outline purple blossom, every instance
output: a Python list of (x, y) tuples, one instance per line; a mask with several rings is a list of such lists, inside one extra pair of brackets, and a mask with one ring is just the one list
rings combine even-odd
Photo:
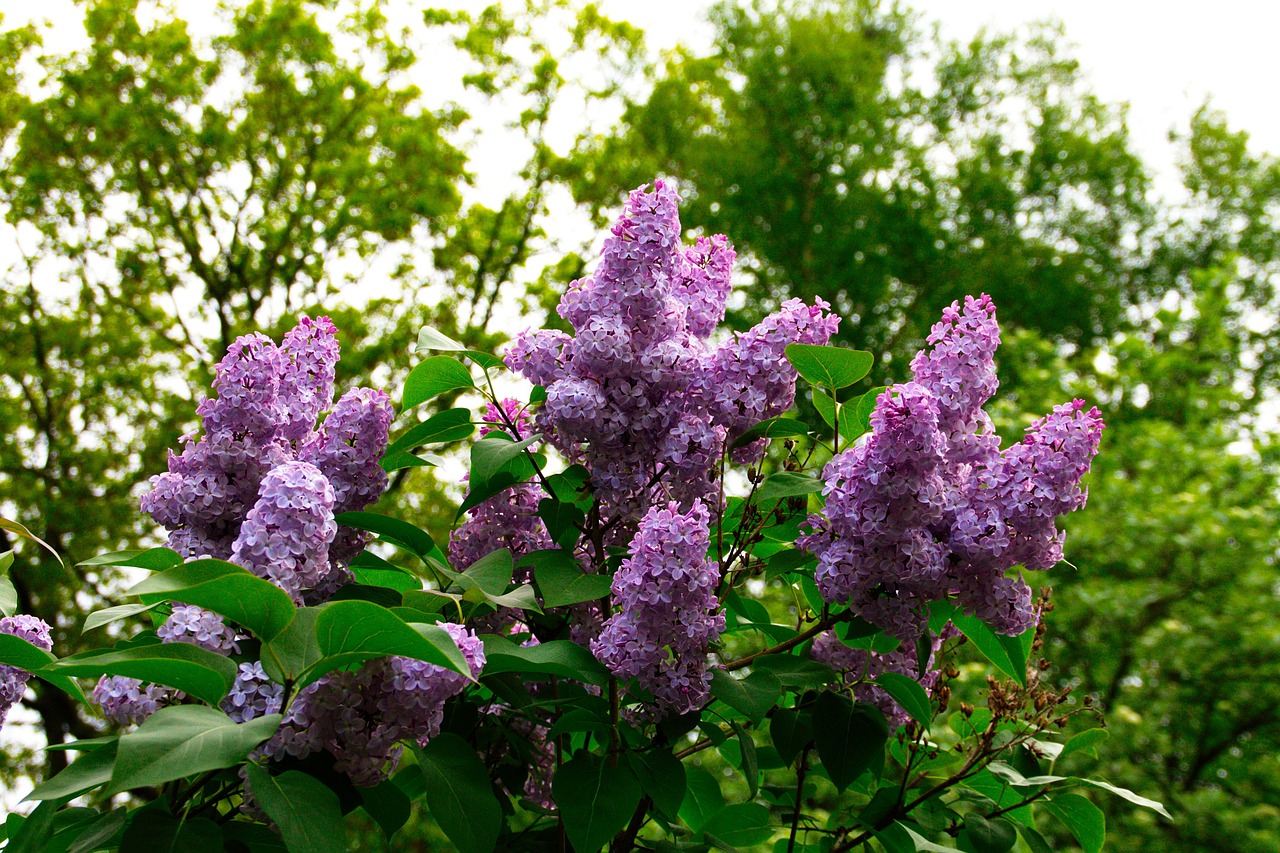
[(650, 509), (640, 523), (630, 554), (614, 577), (611, 590), (621, 610), (609, 618), (598, 640), (591, 643), (593, 653), (616, 677), (638, 679), (640, 686), (654, 695), (658, 715), (679, 714), (704, 706), (710, 693), (706, 656), (726, 625), (715, 593), (720, 579), (718, 565), (705, 559), (709, 541), (709, 510), (698, 500), (687, 513), (681, 513), (676, 503)]
[(223, 655), (239, 652), (236, 634), (217, 614), (196, 606), (174, 603), (172, 614), (156, 632), (163, 642), (186, 642)]
[(516, 560), (531, 552), (554, 546), (538, 513), (539, 502), (546, 496), (541, 487), (533, 483), (522, 483), (505, 490), (470, 510), (467, 520), (452, 532), (449, 542), (449, 559), (455, 570), (462, 571), (486, 555), (501, 548), (508, 548)]
[(1001, 633), (1019, 635), (1034, 623), (1029, 586), (1005, 573), (1018, 565), (1035, 571), (1049, 568), (1061, 559), (1063, 536), (1055, 527), (1055, 517), (1083, 506), (1085, 495), (1079, 485), (1097, 450), (1103, 424), (1096, 409), (1085, 412), (1081, 401), (1057, 407), (1051, 415), (1033, 424), (1022, 442), (1002, 451), (982, 406), (997, 386), (992, 359), (999, 337), (990, 300), (985, 296), (948, 309), (930, 337), (935, 350), (918, 354), (912, 363), (916, 380), (889, 389), (876, 402), (869, 439), (832, 460), (824, 471), (825, 512), (810, 519), (814, 532), (797, 543), (819, 556), (816, 579), (826, 600), (849, 605), (856, 613), (903, 640), (911, 640), (923, 630), (928, 602), (952, 598)]
[(841, 675), (841, 685), (853, 687), (853, 695), (857, 701), (875, 704), (883, 713), (892, 732), (908, 721), (909, 715), (886, 691), (872, 683), (877, 677), (887, 672), (897, 673), (917, 680), (927, 693), (932, 691), (940, 674), (938, 670), (931, 669), (941, 641), (935, 641), (923, 676), (918, 672), (918, 661), (914, 651), (903, 648), (882, 652), (849, 647), (833, 631), (827, 631), (817, 637), (810, 650), (811, 659), (829, 665)]
[(260, 661), (239, 663), (235, 680), (230, 691), (220, 704), (220, 708), (235, 722), (242, 723), (263, 716), (280, 712), (283, 698), (283, 686), (270, 680)]
[(338, 529), (333, 519), (334, 491), (326, 477), (314, 466), (305, 462), (293, 461), (277, 466), (263, 480), (258, 501), (246, 517), (233, 547), (232, 560), (259, 576), (272, 581), (299, 601), (303, 590), (317, 586), (329, 573), (328, 549)]
[(295, 328), (286, 334), (280, 348), (285, 363), (280, 388), (283, 416), (279, 428), (281, 436), (288, 441), (301, 442), (310, 436), (321, 413), (329, 409), (333, 403), (335, 369), (341, 353), (333, 323), (326, 316), (315, 320), (304, 316)]
[(279, 394), (288, 359), (270, 339), (263, 335), (255, 333), (240, 337), (229, 347), (225, 356), (217, 366), (213, 386), (218, 397), (206, 399), (197, 407), (197, 414), (201, 417), (206, 434), (212, 435), (223, 434), (265, 442), (275, 437), (285, 419), (285, 405)]
[(91, 697), (101, 708), (106, 718), (120, 725), (128, 725), (141, 723), (152, 715), (160, 708), (178, 702), (185, 694), (170, 687), (144, 683), (137, 679), (124, 676), (103, 676), (93, 690)]
[[(0, 618), (0, 634), (6, 634), (18, 637), (46, 651), (51, 651), (52, 647), (51, 628), (45, 621), (34, 616), (23, 614)], [(21, 700), (31, 675), (26, 671), (14, 666), (0, 664), (0, 727), (4, 723), (10, 709)]]
[(348, 392), (339, 400), (314, 439), (302, 448), (298, 458), (313, 465), (329, 479), (334, 493), (334, 512), (339, 513), (360, 510), (377, 501), (388, 486), (388, 479), (379, 462), (386, 448), (394, 412), (387, 395), (383, 392), (365, 388), (357, 388)]

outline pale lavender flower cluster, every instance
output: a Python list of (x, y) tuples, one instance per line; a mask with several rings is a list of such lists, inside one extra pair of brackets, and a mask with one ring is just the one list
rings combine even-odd
[(810, 658), (829, 666), (840, 674), (842, 685), (853, 686), (853, 695), (857, 701), (875, 704), (883, 713), (891, 731), (906, 723), (910, 716), (886, 691), (872, 683), (875, 678), (886, 672), (898, 673), (918, 681), (928, 694), (937, 683), (940, 672), (931, 668), (940, 644), (936, 639), (923, 675), (919, 674), (917, 657), (914, 651), (900, 648), (885, 652), (879, 652), (851, 647), (839, 639), (833, 631), (826, 631), (816, 638), (810, 650)]
[(262, 716), (278, 713), (281, 709), (284, 687), (270, 680), (260, 661), (240, 663), (231, 689), (219, 706), (236, 723), (247, 722)]
[(605, 244), (594, 275), (574, 283), (559, 305), (560, 314), (574, 327), (574, 336), (547, 329), (521, 334), (507, 353), (506, 364), (532, 382), (546, 386), (547, 398), (538, 415), (538, 429), (573, 461), (587, 465), (600, 504), (634, 520), (653, 502), (675, 497), (683, 505), (711, 495), (715, 464), (726, 440), (756, 422), (791, 406), (796, 376), (780, 353), (788, 342), (826, 343), (839, 320), (824, 313), (826, 302), (808, 307), (794, 300), (752, 330), (712, 350), (705, 341), (723, 319), (735, 252), (722, 236), (699, 240), (692, 248), (682, 246), (677, 194), (672, 187), (657, 180), (651, 190), (635, 189)]
[(226, 655), (239, 651), (236, 632), (228, 626), (220, 616), (200, 607), (175, 603), (172, 613), (156, 633), (163, 642), (188, 642), (210, 651)]
[[(19, 614), (0, 619), (0, 634), (6, 634), (18, 637), (45, 651), (52, 651), (51, 628), (45, 621), (35, 616)], [(30, 677), (28, 671), (9, 665), (0, 665), (0, 727), (4, 724), (10, 709), (21, 700)]]
[(641, 688), (653, 693), (658, 715), (679, 714), (704, 706), (710, 693), (706, 656), (726, 625), (716, 594), (720, 578), (719, 566), (705, 557), (709, 543), (709, 510), (697, 500), (687, 512), (681, 513), (677, 503), (651, 508), (641, 521), (629, 555), (613, 579), (612, 593), (621, 610), (608, 619), (599, 638), (590, 645), (594, 654), (616, 677), (637, 679)]
[[(215, 396), (198, 405), (204, 435), (185, 437), (183, 453), (170, 455), (169, 471), (152, 479), (152, 489), (143, 497), (142, 508), (170, 531), (169, 545), (188, 558), (244, 559), (246, 567), (285, 588), (295, 599), (312, 598), (317, 588), (329, 594), (348, 578), (347, 564), (365, 544), (363, 533), (333, 527), (333, 514), (362, 508), (377, 500), (388, 482), (378, 463), (387, 442), (393, 412), (385, 393), (354, 388), (334, 404), (334, 373), (339, 354), (336, 331), (328, 318), (303, 318), (278, 346), (260, 333), (239, 337), (216, 368)], [(290, 551), (286, 566), (276, 566), (275, 555)], [(317, 429), (317, 420), (326, 409), (331, 411)], [(292, 512), (299, 516), (295, 523), (283, 518)]]
[(1064, 405), (1029, 428), (1022, 442), (1003, 451), (982, 407), (997, 388), (993, 357), (1000, 338), (993, 304), (986, 296), (949, 307), (928, 338), (934, 349), (920, 352), (912, 362), (915, 380), (889, 389), (876, 401), (869, 440), (833, 458), (824, 471), (825, 512), (810, 519), (814, 532), (797, 543), (819, 556), (816, 580), (826, 600), (849, 605), (857, 614), (906, 641), (921, 634), (929, 602), (951, 598), (1003, 634), (1020, 634), (1035, 622), (1028, 585), (1005, 574), (1017, 565), (1036, 570), (1049, 568), (1062, 558), (1062, 535), (1055, 527), (1055, 517), (1084, 505), (1085, 495), (1079, 485), (1097, 450), (1103, 426), (1098, 410), (1085, 411), (1081, 400)]
[[(401, 754), (400, 742), (408, 740), (423, 743), (438, 734), (446, 701), (461, 692), (469, 682), (465, 676), (430, 663), (402, 657), (387, 657), (368, 662), (359, 671), (335, 672), (306, 687), (290, 705), (281, 729), (263, 747), (264, 754), (274, 759), (289, 756), (300, 758), (325, 750), (335, 758), (335, 767), (359, 786), (373, 786), (386, 779)], [(478, 676), (485, 663), (483, 645), (475, 634), (456, 624), (442, 623), (464, 655), (473, 677)]]
[(104, 717), (122, 726), (140, 723), (152, 715), (160, 708), (178, 701), (184, 694), (170, 687), (144, 683), (136, 679), (125, 676), (102, 676), (92, 692), (91, 697), (101, 707)]

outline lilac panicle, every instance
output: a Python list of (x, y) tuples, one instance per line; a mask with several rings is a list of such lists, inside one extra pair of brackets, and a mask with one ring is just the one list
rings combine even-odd
[(394, 412), (387, 395), (383, 392), (365, 388), (356, 388), (344, 394), (327, 418), (313, 441), (302, 448), (298, 458), (315, 466), (331, 483), (334, 493), (334, 512), (339, 513), (363, 509), (378, 500), (388, 485), (388, 479), (379, 462), (386, 448)]
[[(0, 634), (6, 634), (18, 637), (45, 651), (52, 651), (51, 627), (43, 620), (31, 615), (19, 614), (0, 618)], [(30, 675), (27, 671), (13, 666), (0, 664), (0, 726), (3, 726), (9, 710), (20, 701), (25, 691)]]
[(156, 632), (163, 642), (188, 642), (210, 651), (225, 655), (239, 651), (236, 634), (217, 614), (196, 606), (174, 603), (172, 614)]
[(278, 465), (263, 480), (258, 501), (246, 517), (233, 547), (232, 560), (257, 575), (271, 581), (299, 601), (303, 590), (314, 587), (324, 579), (330, 571), (328, 550), (337, 530), (333, 517), (334, 491), (326, 477), (313, 465), (298, 460)]
[[(280, 729), (262, 749), (269, 758), (304, 757), (323, 750), (335, 757), (335, 767), (359, 786), (373, 786), (386, 779), (398, 760), (404, 740), (425, 743), (439, 732), (445, 702), (463, 690), (469, 681), (462, 675), (427, 662), (400, 657), (387, 657), (368, 662), (359, 671), (333, 672), (305, 688), (291, 704)], [(478, 676), (484, 665), (483, 644), (474, 633), (452, 623), (443, 623), (465, 658), (473, 676)]]
[(901, 648), (886, 652), (878, 652), (850, 647), (840, 640), (833, 631), (826, 631), (815, 639), (810, 651), (810, 658), (829, 666), (841, 674), (841, 685), (852, 685), (856, 701), (874, 703), (883, 713), (892, 732), (908, 721), (909, 715), (886, 691), (870, 682), (885, 672), (899, 673), (918, 681), (927, 693), (932, 691), (937, 682), (940, 672), (930, 668), (941, 643), (935, 640), (924, 674), (919, 674), (917, 657), (914, 649)]
[(103, 676), (93, 690), (91, 697), (101, 708), (106, 718), (120, 725), (128, 725), (141, 723), (152, 715), (160, 708), (179, 701), (184, 694), (170, 687), (152, 684), (145, 684), (139, 680), (125, 676)]
[(239, 663), (235, 680), (230, 691), (220, 704), (220, 708), (235, 722), (242, 723), (267, 715), (280, 713), (283, 696), (283, 686), (270, 680), (260, 661)]
[(265, 442), (276, 436), (284, 416), (285, 406), (279, 394), (282, 378), (285, 374), (286, 359), (274, 342), (262, 334), (256, 333), (240, 337), (229, 347), (226, 355), (217, 366), (213, 385), (218, 397), (206, 399), (196, 408), (207, 434), (223, 434)]
[(283, 418), (279, 428), (281, 436), (288, 441), (300, 442), (310, 436), (321, 413), (328, 410), (333, 404), (335, 372), (340, 353), (334, 325), (326, 316), (314, 320), (304, 316), (293, 330), (286, 334), (280, 348), (285, 363), (281, 381), (280, 393), (283, 409)]
[(1054, 519), (1084, 505), (1085, 495), (1079, 485), (1096, 452), (1104, 425), (1096, 408), (1086, 412), (1080, 400), (1059, 407), (1031, 427), (1022, 442), (1002, 451), (982, 406), (997, 387), (992, 358), (1000, 337), (991, 302), (986, 296), (949, 307), (929, 338), (935, 349), (919, 353), (912, 363), (916, 379), (888, 390), (876, 402), (869, 439), (832, 460), (824, 471), (825, 512), (809, 520), (815, 531), (798, 542), (820, 558), (815, 579), (828, 601), (848, 604), (856, 613), (906, 641), (922, 631), (929, 601), (952, 599), (1000, 633), (1018, 635), (1035, 623), (1029, 586), (1005, 573), (1019, 565), (1032, 570), (1048, 569), (1062, 558), (1062, 538)]
[(706, 656), (726, 625), (715, 593), (720, 579), (719, 566), (705, 557), (709, 542), (709, 510), (698, 500), (687, 513), (681, 513), (677, 503), (651, 508), (641, 521), (628, 558), (613, 578), (612, 593), (621, 610), (609, 618), (599, 638), (590, 644), (594, 654), (616, 677), (637, 678), (641, 686), (655, 696), (657, 715), (680, 714), (704, 706), (710, 693)]

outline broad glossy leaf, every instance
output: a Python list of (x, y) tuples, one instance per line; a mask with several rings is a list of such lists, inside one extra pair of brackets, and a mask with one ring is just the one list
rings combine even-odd
[(33, 674), (86, 704), (88, 701), (79, 686), (69, 678), (68, 674), (47, 669), (58, 660), (53, 654), (42, 649), (19, 637), (9, 634), (0, 634), (0, 663), (16, 667)]
[(570, 552), (558, 549), (532, 552), (521, 557), (520, 564), (534, 566), (534, 582), (542, 596), (545, 607), (556, 607), (601, 599), (610, 593), (611, 578), (606, 575), (596, 575), (584, 573)]
[(785, 353), (787, 359), (810, 384), (836, 390), (852, 385), (868, 375), (874, 361), (872, 353), (834, 346), (822, 346), (792, 343), (786, 346)]
[(824, 485), (821, 479), (807, 475), (784, 471), (772, 475), (765, 479), (756, 492), (756, 500), (761, 503), (789, 497), (806, 495), (816, 492), (821, 491)]
[(362, 808), (381, 828), (388, 841), (408, 822), (412, 812), (412, 804), (409, 798), (397, 784), (390, 780), (386, 780), (375, 786), (358, 788)]
[(38, 801), (51, 800), (65, 801), (80, 795), (108, 782), (111, 778), (117, 754), (118, 739), (113, 739), (112, 743), (84, 754), (53, 777), (37, 786), (25, 799)]
[(608, 684), (608, 673), (588, 650), (570, 640), (554, 640), (526, 648), (501, 637), (485, 636), (484, 640), (486, 659), (485, 674), (512, 672), (553, 675), (600, 685)]
[(442, 733), (417, 752), (426, 792), (426, 801), (434, 818), (451, 842), (463, 853), (488, 853), (493, 850), (502, 826), (502, 813), (486, 769), (473, 748), (458, 736), (450, 733)]
[(175, 642), (171, 643), (155, 643), (118, 649), (82, 653), (51, 664), (50, 669), (61, 674), (82, 677), (96, 677), (104, 675), (119, 675), (176, 688), (211, 705), (217, 705), (233, 684), (237, 669), (236, 664), (228, 658), (189, 643)]
[(687, 785), (685, 765), (669, 751), (660, 747), (642, 752), (628, 752), (627, 756), (645, 794), (649, 796), (658, 810), (672, 820), (677, 816), (684, 798)]
[(472, 422), (470, 409), (462, 408), (454, 408), (436, 414), (426, 420), (412, 426), (388, 445), (385, 455), (390, 456), (398, 452), (407, 452), (426, 444), (451, 442), (466, 438), (475, 431), (475, 426)]
[(274, 584), (233, 563), (212, 559), (199, 559), (151, 576), (129, 590), (129, 594), (136, 596), (145, 604), (167, 601), (176, 601), (201, 607), (219, 614), (251, 631), (261, 640), (270, 641), (287, 627), (294, 617), (296, 607), (288, 594)]
[(751, 848), (768, 840), (774, 833), (769, 824), (769, 811), (765, 806), (752, 802), (729, 804), (708, 818), (701, 831), (707, 836), (735, 848)]
[(1017, 842), (1017, 831), (1013, 824), (1001, 818), (989, 819), (975, 813), (970, 813), (964, 817), (964, 831), (976, 853), (1008, 853)]
[(882, 756), (889, 732), (882, 713), (873, 705), (850, 702), (845, 696), (824, 691), (817, 697), (813, 709), (814, 740), (819, 757), (829, 777), (838, 790), (843, 791)]
[(781, 697), (784, 686), (777, 676), (766, 670), (756, 670), (745, 678), (739, 679), (722, 670), (713, 670), (710, 689), (712, 696), (744, 714), (753, 723), (758, 724)]
[(541, 434), (536, 434), (518, 442), (513, 441), (508, 437), (496, 431), (488, 434), (472, 446), (470, 471), (472, 484), (487, 483), (510, 463), (521, 456), (526, 449), (541, 440)]
[(93, 612), (87, 616), (81, 631), (85, 633), (98, 627), (146, 612), (160, 605), (160, 601), (150, 604), (129, 604), (116, 606)]
[(875, 684), (887, 693), (917, 722), (927, 731), (932, 719), (932, 708), (928, 695), (917, 681), (907, 676), (893, 672), (886, 672), (875, 678)]
[(347, 849), (341, 809), (337, 795), (316, 778), (300, 771), (293, 770), (274, 776), (258, 765), (251, 762), (246, 765), (248, 780), (255, 800), (279, 828), (281, 836), (290, 850), (307, 851), (311, 853), (342, 853)]
[(470, 371), (453, 357), (447, 356), (434, 356), (426, 359), (415, 366), (406, 378), (403, 391), (401, 412), (406, 411), (440, 395), (451, 391), (467, 389), (474, 387)]
[(1065, 793), (1054, 795), (1051, 799), (1041, 800), (1039, 807), (1059, 820), (1079, 842), (1085, 853), (1100, 853), (1105, 842), (1105, 818), (1103, 812), (1086, 798), (1077, 794)]
[(209, 770), (220, 769), (238, 764), (256, 747), (274, 734), (283, 717), (279, 714), (267, 715), (239, 725), (217, 709), (198, 705), (179, 705), (160, 709), (133, 732), (121, 737), (108, 793), (117, 793), (135, 788), (154, 786)]
[(129, 550), (105, 554), (77, 563), (79, 567), (109, 566), (142, 568), (151, 571), (163, 571), (182, 564), (185, 560), (182, 556), (168, 548), (152, 548), (144, 550)]
[(598, 850), (627, 825), (641, 798), (641, 785), (626, 763), (611, 765), (599, 756), (583, 751), (561, 766), (553, 780), (553, 791), (568, 836), (575, 850), (584, 853)]
[(803, 749), (807, 747), (813, 739), (813, 729), (811, 712), (807, 710), (799, 710), (791, 708), (776, 708), (770, 719), (770, 737), (784, 767), (789, 767), (796, 759)]
[(836, 680), (837, 676), (831, 668), (821, 663), (794, 655), (784, 654), (764, 655), (753, 662), (752, 667), (756, 670), (766, 670), (776, 676), (786, 688), (799, 691), (814, 688), (820, 688)]
[(710, 818), (725, 807), (725, 800), (718, 780), (702, 766), (689, 766), (687, 770), (687, 782), (685, 795), (679, 810), (679, 816), (695, 833), (700, 831)]
[(268, 677), (278, 683), (295, 680), (311, 666), (317, 663), (322, 657), (316, 637), (315, 624), (320, 612), (319, 608), (299, 608), (295, 617), (288, 628), (269, 643), (264, 643), (261, 648), (261, 661)]
[(370, 512), (347, 512), (335, 516), (335, 521), (339, 524), (377, 534), (380, 539), (425, 560), (436, 548), (435, 542), (427, 532), (401, 519)]
[(988, 626), (975, 617), (957, 612), (950, 617), (952, 622), (982, 653), (995, 666), (1020, 684), (1025, 686), (1026, 676), (1026, 661), (1034, 635), (1034, 629), (1028, 629), (1022, 637), (1009, 637), (998, 635)]
[(810, 431), (808, 426), (797, 419), (784, 416), (780, 416), (765, 420), (749, 428), (732, 442), (731, 448), (743, 446), (763, 438), (773, 439), (803, 436), (807, 436)]
[(316, 646), (321, 656), (298, 680), (299, 688), (336, 669), (362, 661), (392, 655), (403, 656), (425, 661), (459, 672), (470, 678), (470, 670), (460, 650), (446, 631), (436, 625), (410, 624), (386, 608), (368, 601), (351, 600), (335, 602), (321, 609), (315, 621)]

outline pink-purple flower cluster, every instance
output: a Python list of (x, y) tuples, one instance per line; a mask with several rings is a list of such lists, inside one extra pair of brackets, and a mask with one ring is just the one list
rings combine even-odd
[(713, 349), (705, 342), (723, 319), (735, 252), (722, 236), (701, 239), (692, 247), (683, 246), (676, 191), (659, 180), (650, 191), (635, 189), (604, 246), (598, 267), (591, 276), (574, 283), (559, 305), (560, 314), (574, 327), (574, 336), (545, 329), (520, 335), (507, 353), (507, 364), (534, 383), (546, 386), (547, 397), (538, 417), (538, 427), (570, 460), (587, 465), (601, 506), (634, 520), (653, 502), (676, 498), (683, 506), (711, 494), (717, 461), (726, 441), (758, 421), (785, 410), (793, 400), (796, 375), (781, 353), (788, 342), (826, 343), (838, 323), (821, 300), (812, 308), (794, 300), (750, 331)]
[(704, 706), (710, 693), (706, 656), (726, 626), (716, 593), (720, 578), (719, 565), (707, 560), (710, 513), (699, 500), (682, 514), (677, 503), (651, 508), (641, 521), (628, 558), (614, 577), (611, 591), (620, 610), (608, 619), (599, 638), (590, 645), (594, 654), (617, 678), (636, 678), (641, 688), (653, 694), (658, 715), (679, 714)]
[(1103, 426), (1098, 410), (1085, 411), (1081, 400), (1060, 406), (1029, 428), (1022, 442), (1003, 451), (982, 407), (997, 388), (993, 357), (1000, 338), (993, 303), (984, 296), (948, 308), (928, 339), (933, 348), (919, 353), (912, 363), (915, 380), (889, 389), (876, 401), (869, 440), (833, 458), (824, 471), (826, 505), (823, 513), (809, 519), (815, 531), (798, 543), (819, 557), (816, 580), (827, 601), (848, 604), (854, 612), (902, 639), (912, 639), (922, 632), (929, 602), (951, 598), (1003, 634), (1020, 634), (1035, 622), (1028, 585), (1005, 574), (1017, 565), (1036, 570), (1049, 568), (1062, 558), (1062, 535), (1055, 527), (1055, 517), (1084, 505), (1085, 495), (1079, 485), (1097, 450)]
[[(291, 704), (281, 728), (263, 748), (264, 755), (274, 758), (289, 756), (301, 758), (326, 750), (335, 760), (335, 767), (359, 786), (372, 786), (387, 778), (401, 752), (400, 742), (408, 740), (424, 743), (439, 733), (445, 702), (463, 690), (469, 681), (464, 675), (430, 663), (402, 657), (388, 657), (369, 661), (360, 670), (331, 673), (305, 688)], [(464, 655), (473, 677), (478, 676), (485, 663), (484, 646), (474, 633), (452, 623), (442, 623)]]
[[(0, 618), (0, 634), (6, 634), (18, 637), (45, 651), (52, 651), (51, 627), (43, 620), (31, 615), (19, 614)], [(28, 672), (13, 666), (0, 664), (0, 727), (4, 724), (10, 709), (21, 700), (30, 677)]]
[(895, 730), (909, 719), (907, 712), (883, 689), (871, 682), (883, 673), (894, 672), (917, 680), (927, 693), (932, 691), (940, 674), (938, 670), (930, 669), (940, 644), (936, 640), (923, 676), (918, 672), (918, 661), (914, 651), (903, 648), (880, 652), (851, 647), (839, 639), (832, 630), (818, 635), (811, 648), (810, 657), (814, 660), (826, 664), (840, 674), (842, 686), (852, 686), (855, 700), (875, 704), (883, 713), (891, 731)]

